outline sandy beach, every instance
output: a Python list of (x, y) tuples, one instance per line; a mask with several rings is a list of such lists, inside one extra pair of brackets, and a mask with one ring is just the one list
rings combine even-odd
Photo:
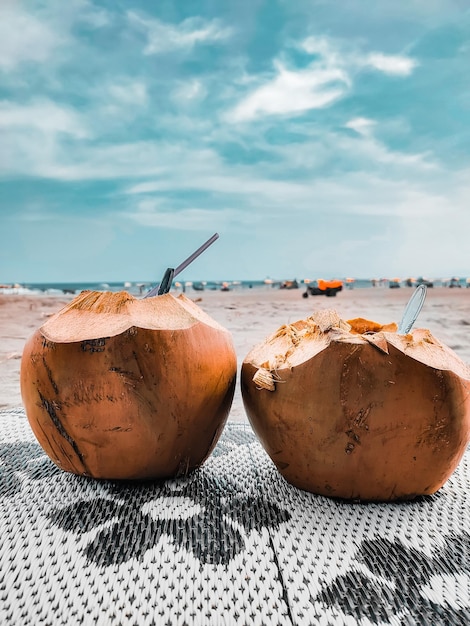
[[(190, 292), (185, 293), (211, 316), (231, 332), (237, 354), (239, 366), (250, 349), (283, 324), (293, 322), (311, 315), (315, 310), (333, 308), (344, 318), (365, 317), (381, 323), (398, 322), (412, 292), (410, 288), (391, 289), (379, 287), (360, 289), (344, 290), (334, 298), (327, 298), (323, 296), (302, 298), (303, 289), (283, 290), (273, 288), (246, 290)], [(71, 300), (73, 296), (23, 295), (0, 295), (0, 409), (22, 406), (19, 375), (23, 346), (27, 338), (50, 316)], [(434, 336), (451, 348), (465, 361), (470, 363), (470, 289), (437, 288), (428, 289), (426, 300), (416, 326), (429, 329)], [(238, 382), (230, 416), (230, 420), (241, 421), (247, 420), (243, 405)]]

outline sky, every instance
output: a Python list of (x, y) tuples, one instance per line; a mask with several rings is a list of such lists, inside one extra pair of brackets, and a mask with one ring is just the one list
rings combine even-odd
[(166, 268), (177, 266), (216, 231), (221, 237), (180, 276), (188, 280), (231, 280), (353, 277), (470, 276), (470, 0), (295, 0), (158, 0), (0, 0), (0, 282), (158, 281)]

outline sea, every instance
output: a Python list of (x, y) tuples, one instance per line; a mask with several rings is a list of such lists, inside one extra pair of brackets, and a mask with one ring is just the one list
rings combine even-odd
[[(26, 295), (30, 294), (60, 296), (67, 294), (77, 294), (84, 290), (103, 291), (126, 291), (135, 296), (144, 296), (157, 285), (147, 281), (125, 282), (59, 282), (0, 284), (0, 294), (9, 294)], [(229, 280), (225, 281), (211, 280), (183, 281), (173, 280), (171, 291), (182, 292), (198, 292), (207, 290), (238, 291), (284, 289), (306, 289), (308, 285), (315, 285), (315, 281), (301, 280), (289, 280), (258, 279), (254, 280)], [(430, 287), (470, 287), (470, 278), (453, 277), (432, 280), (424, 279), (387, 279), (365, 278), (356, 279), (348, 278), (340, 278), (345, 289), (359, 289), (379, 287), (410, 287), (419, 285), (423, 282)]]

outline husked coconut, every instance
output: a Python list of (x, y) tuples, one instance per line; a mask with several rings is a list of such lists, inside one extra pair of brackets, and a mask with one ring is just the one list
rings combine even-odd
[(445, 483), (457, 466), (470, 439), (470, 368), (449, 348), (441, 343), (426, 329), (418, 329), (406, 335), (397, 334), (397, 324), (382, 325), (360, 318), (344, 322), (334, 310), (319, 311), (305, 320), (283, 326), (246, 356), (241, 369), (242, 394), (246, 411), (253, 428), (281, 474), (294, 486), (322, 495), (358, 500), (399, 500), (434, 493)]
[(224, 426), (232, 403), (237, 365), (230, 333), (183, 295), (176, 298), (169, 294), (138, 300), (126, 292), (120, 293), (84, 291), (35, 332), (25, 345), (21, 366), (21, 392), (28, 419), (39, 442), (51, 459), (63, 470), (97, 478), (116, 479), (158, 478), (185, 474), (202, 464), (215, 445)]

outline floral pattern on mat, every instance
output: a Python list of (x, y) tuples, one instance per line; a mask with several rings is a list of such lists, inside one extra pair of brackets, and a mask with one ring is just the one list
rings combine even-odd
[[(470, 535), (465, 533), (461, 535), (449, 538), (441, 549), (434, 552), (431, 558), (414, 549), (408, 548), (399, 541), (392, 542), (382, 538), (363, 541), (355, 559), (362, 569), (352, 569), (345, 574), (336, 578), (315, 600), (320, 600), (327, 606), (333, 606), (358, 620), (366, 618), (373, 624), (427, 624), (435, 626), (469, 625), (469, 607), (444, 606), (426, 596), (422, 591), (432, 591), (433, 578), (449, 576), (454, 579), (462, 574), (466, 580), (470, 582)], [(453, 602), (458, 605), (458, 597)]]
[[(79, 501), (69, 506), (53, 510), (49, 515), (50, 520), (64, 530), (78, 534), (87, 533), (104, 525), (86, 547), (87, 558), (99, 564), (106, 565), (125, 562), (133, 558), (141, 558), (146, 551), (154, 547), (163, 534), (171, 538), (177, 548), (183, 548), (190, 551), (203, 563), (226, 564), (245, 547), (244, 532), (249, 533), (267, 528), (273, 529), (290, 518), (288, 512), (260, 497), (255, 498), (243, 496), (231, 490), (230, 486), (211, 477), (206, 477), (201, 470), (194, 477), (150, 487), (137, 490), (126, 485), (114, 484), (110, 489), (114, 497)], [(152, 504), (157, 503), (160, 498), (168, 501), (168, 513), (158, 517), (152, 514)], [(196, 511), (188, 516), (178, 516), (181, 509)], [(171, 506), (174, 499), (179, 503), (172, 518)]]

